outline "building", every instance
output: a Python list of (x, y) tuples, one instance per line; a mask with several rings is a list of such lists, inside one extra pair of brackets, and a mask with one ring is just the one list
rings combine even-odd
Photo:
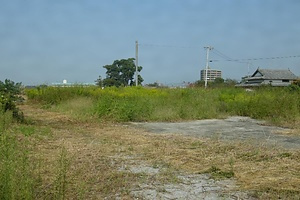
[[(208, 69), (207, 72), (207, 81), (213, 81), (217, 78), (222, 78), (222, 72), (220, 70)], [(202, 81), (205, 81), (206, 73), (206, 69), (202, 70), (201, 69), (200, 77)]]
[(265, 85), (278, 86), (286, 86), (290, 85), (294, 81), (298, 79), (299, 78), (288, 69), (287, 70), (263, 69), (258, 68), (253, 74), (252, 76), (248, 77), (243, 77), (241, 84), (237, 85), (238, 86), (245, 87), (249, 87)]
[(94, 83), (70, 83), (66, 80), (61, 81), (63, 82), (57, 83), (53, 83), (49, 86), (56, 87), (78, 87), (76, 86), (84, 87), (93, 86), (96, 84)]

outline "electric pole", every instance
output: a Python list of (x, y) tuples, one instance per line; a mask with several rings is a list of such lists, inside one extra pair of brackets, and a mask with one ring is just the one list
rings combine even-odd
[(206, 50), (206, 60), (205, 75), (205, 90), (207, 87), (207, 82), (208, 76), (207, 78), (208, 73), (209, 63), (209, 51), (214, 49), (212, 48), (214, 47), (208, 46), (203, 48), (207, 49)]
[(136, 78), (136, 86), (138, 86), (138, 41), (134, 42), (136, 43), (136, 48), (135, 46), (136, 53), (135, 51), (136, 55), (135, 54), (136, 58), (135, 60), (137, 62), (135, 63), (136, 67), (135, 80)]

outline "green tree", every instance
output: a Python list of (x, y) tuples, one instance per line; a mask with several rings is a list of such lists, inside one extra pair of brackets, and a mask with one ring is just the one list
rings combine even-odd
[(204, 87), (205, 82), (202, 80), (197, 80), (199, 81), (195, 81), (195, 82), (190, 84), (189, 87)]
[[(141, 85), (144, 80), (140, 74), (138, 74), (138, 85)], [(138, 68), (138, 72), (139, 72), (143, 69), (142, 68), (140, 65)]]
[(150, 83), (145, 86), (149, 87), (154, 87), (158, 88), (160, 86), (158, 82), (153, 82), (155, 83)]
[[(112, 65), (106, 65), (102, 67), (107, 70), (106, 73), (106, 78), (102, 80), (102, 82), (103, 86), (107, 87), (114, 86), (118, 87), (121, 86), (130, 86), (134, 85), (135, 81), (134, 80), (134, 76), (136, 69), (134, 61), (136, 59), (132, 58), (128, 58), (128, 59), (115, 60)], [(143, 81), (143, 79), (139, 74), (138, 78), (138, 82), (140, 85)], [(142, 66), (138, 66), (138, 72), (142, 71)]]
[(234, 87), (238, 82), (237, 80), (231, 79), (226, 79), (225, 82), (226, 86)]
[(218, 78), (220, 77), (216, 78), (215, 77), (214, 84), (220, 85), (224, 83), (224, 79), (222, 78)]
[(103, 87), (103, 81), (101, 76), (99, 76), (97, 80), (95, 82), (97, 86), (102, 87)]

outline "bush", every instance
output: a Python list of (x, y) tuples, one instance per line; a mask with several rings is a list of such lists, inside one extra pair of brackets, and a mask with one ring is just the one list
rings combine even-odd
[(12, 111), (13, 115), (13, 117), (19, 121), (23, 121), (24, 119), (23, 113), (16, 107), (16, 102), (21, 101), (24, 99), (20, 96), (21, 94), (21, 83), (14, 83), (13, 81), (9, 80), (6, 79), (4, 82), (0, 81), (0, 101), (1, 111), (3, 112)]

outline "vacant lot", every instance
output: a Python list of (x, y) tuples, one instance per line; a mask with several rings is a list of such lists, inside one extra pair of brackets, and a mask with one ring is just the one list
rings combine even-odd
[[(32, 159), (38, 161), (39, 167), (34, 173), (42, 178), (36, 198), (41, 199), (51, 198), (57, 192), (55, 188), (56, 184), (54, 180), (58, 173), (63, 176), (62, 183), (62, 197), (68, 199), (130, 199), (134, 198), (151, 199), (172, 199), (181, 198), (197, 199), (201, 198), (206, 199), (253, 199), (258, 198), (262, 199), (269, 198), (274, 199), (283, 198), (298, 199), (300, 194), (299, 188), (300, 178), (300, 154), (298, 150), (285, 149), (279, 148), (275, 145), (271, 146), (261, 143), (254, 145), (246, 141), (220, 140), (219, 136), (211, 138), (200, 138), (177, 134), (174, 129), (162, 134), (154, 134), (131, 125), (98, 122), (96, 119), (82, 120), (60, 113), (42, 109), (31, 105), (22, 105), (22, 109), (31, 122), (28, 126), (37, 130), (41, 129), (48, 130), (47, 134), (38, 135), (38, 130), (33, 139), (34, 145)], [(172, 124), (162, 124), (165, 129), (172, 128)], [(189, 130), (183, 127), (182, 130)], [(56, 167), (60, 163), (61, 167)]]
[[(40, 87), (26, 91), (28, 102), (20, 107), (25, 115), (25, 121), (21, 123), (13, 123), (11, 111), (0, 118), (2, 132), (0, 145), (3, 161), (0, 166), (1, 186), (1, 195), (7, 199), (25, 195), (30, 199), (195, 199), (300, 199), (300, 159), (299, 140), (300, 118), (300, 88), (260, 88), (251, 92), (235, 88), (219, 88), (206, 90), (194, 88), (180, 89), (153, 89), (138, 87), (114, 88), (83, 87), (79, 86), (67, 88)], [(10, 116), (9, 120), (4, 116)]]

